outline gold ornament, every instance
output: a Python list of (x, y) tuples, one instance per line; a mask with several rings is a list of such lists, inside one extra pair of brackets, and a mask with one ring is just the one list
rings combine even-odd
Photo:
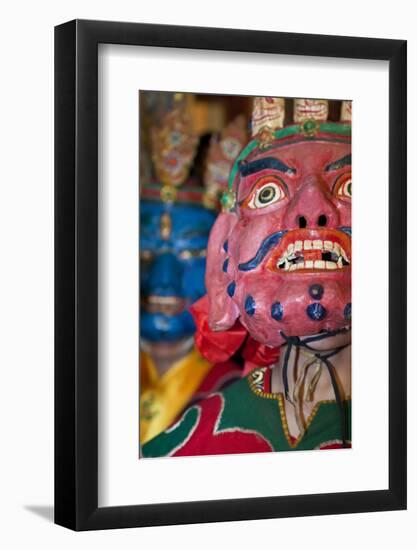
[(160, 193), (161, 201), (165, 203), (171, 203), (175, 201), (177, 196), (177, 189), (171, 185), (165, 185), (161, 188)]
[(162, 239), (167, 240), (169, 239), (171, 234), (172, 228), (172, 221), (170, 216), (169, 213), (165, 212), (161, 215), (160, 220), (160, 232)]

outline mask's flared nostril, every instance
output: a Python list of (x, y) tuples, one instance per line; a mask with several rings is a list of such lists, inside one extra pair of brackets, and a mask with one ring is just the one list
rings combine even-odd
[(323, 227), (327, 225), (327, 216), (322, 214), (322, 215), (319, 216), (317, 221), (318, 225), (318, 226)]
[(298, 218), (298, 222), (299, 228), (306, 228), (307, 224), (307, 221), (305, 217), (303, 216), (299, 216)]

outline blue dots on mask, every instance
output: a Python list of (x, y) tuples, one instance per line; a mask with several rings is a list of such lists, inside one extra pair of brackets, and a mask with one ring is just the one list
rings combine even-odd
[(347, 303), (344, 309), (344, 316), (345, 320), (351, 320), (351, 303)]
[(230, 297), (233, 297), (235, 292), (236, 285), (235, 281), (234, 281), (230, 283), (227, 288), (227, 292)]
[(280, 302), (276, 302), (272, 304), (271, 309), (271, 316), (274, 320), (278, 321), (282, 321), (284, 310), (283, 312), (283, 307)]
[(223, 272), (227, 273), (228, 265), (229, 261), (228, 257), (224, 262), (222, 268)]
[(250, 316), (253, 316), (255, 312), (256, 308), (255, 300), (254, 300), (252, 296), (248, 295), (246, 298), (245, 303), (245, 309), (246, 313)]
[(307, 307), (306, 312), (309, 318), (313, 320), (318, 321), (322, 320), (326, 315), (327, 312), (325, 308), (322, 304), (318, 303), (314, 303), (312, 304), (311, 304)]
[(321, 300), (322, 296), (323, 296), (324, 292), (323, 286), (319, 284), (312, 284), (309, 288), (309, 294), (313, 299), (317, 300)]

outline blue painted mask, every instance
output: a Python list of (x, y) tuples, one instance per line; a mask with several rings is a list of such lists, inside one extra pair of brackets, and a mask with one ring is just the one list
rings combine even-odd
[(189, 306), (205, 294), (204, 276), (205, 272), (205, 259), (209, 233), (216, 216), (214, 212), (207, 209), (200, 205), (173, 203), (169, 204), (155, 201), (142, 200), (140, 207), (140, 268), (141, 310), (140, 331), (141, 337), (151, 342), (173, 342), (193, 335), (195, 328), (192, 317), (188, 310)]

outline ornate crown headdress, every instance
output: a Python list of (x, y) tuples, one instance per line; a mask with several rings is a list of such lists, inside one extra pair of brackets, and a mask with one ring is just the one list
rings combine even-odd
[(167, 102), (166, 95), (162, 99), (163, 105), (158, 109), (158, 98), (154, 98), (152, 121), (150, 129), (150, 146), (154, 170), (157, 181), (153, 183), (145, 183), (141, 185), (141, 196), (145, 199), (173, 203), (198, 204), (210, 209), (219, 209), (221, 192), (227, 189), (229, 173), (234, 161), (247, 140), (246, 122), (244, 116), (239, 116), (219, 133), (212, 137), (207, 155), (202, 185), (198, 185), (188, 180), (193, 162), (197, 151), (198, 137), (194, 130), (191, 112), (193, 98), (192, 94), (178, 94), (170, 94), (172, 100)]
[(213, 204), (220, 205), (219, 199), (222, 193), (227, 189), (230, 171), (234, 162), (247, 141), (248, 136), (246, 119), (243, 115), (239, 115), (234, 119), (218, 134), (212, 136), (205, 163), (204, 182), (207, 200)]
[(147, 183), (142, 186), (142, 197), (170, 202), (177, 200), (179, 187), (183, 185), (187, 179), (196, 153), (198, 142), (198, 137), (194, 131), (190, 114), (189, 103), (183, 94), (168, 94), (172, 99), (171, 103), (166, 105), (164, 111), (153, 117), (150, 128), (150, 146), (154, 170), (157, 181), (156, 185)]
[(293, 123), (289, 125), (284, 125), (286, 115), (284, 98), (263, 97), (254, 97), (252, 120), (252, 138), (236, 159), (230, 172), (228, 183), (228, 188), (223, 194), (221, 200), (223, 210), (229, 211), (235, 206), (236, 196), (233, 188), (240, 163), (252, 155), (272, 147), (278, 141), (284, 139), (294, 139), (315, 140), (328, 134), (344, 136), (350, 139), (351, 131), (352, 101), (343, 100), (341, 104), (340, 122), (328, 122), (329, 106), (328, 100), (322, 99), (294, 99), (293, 106)]

